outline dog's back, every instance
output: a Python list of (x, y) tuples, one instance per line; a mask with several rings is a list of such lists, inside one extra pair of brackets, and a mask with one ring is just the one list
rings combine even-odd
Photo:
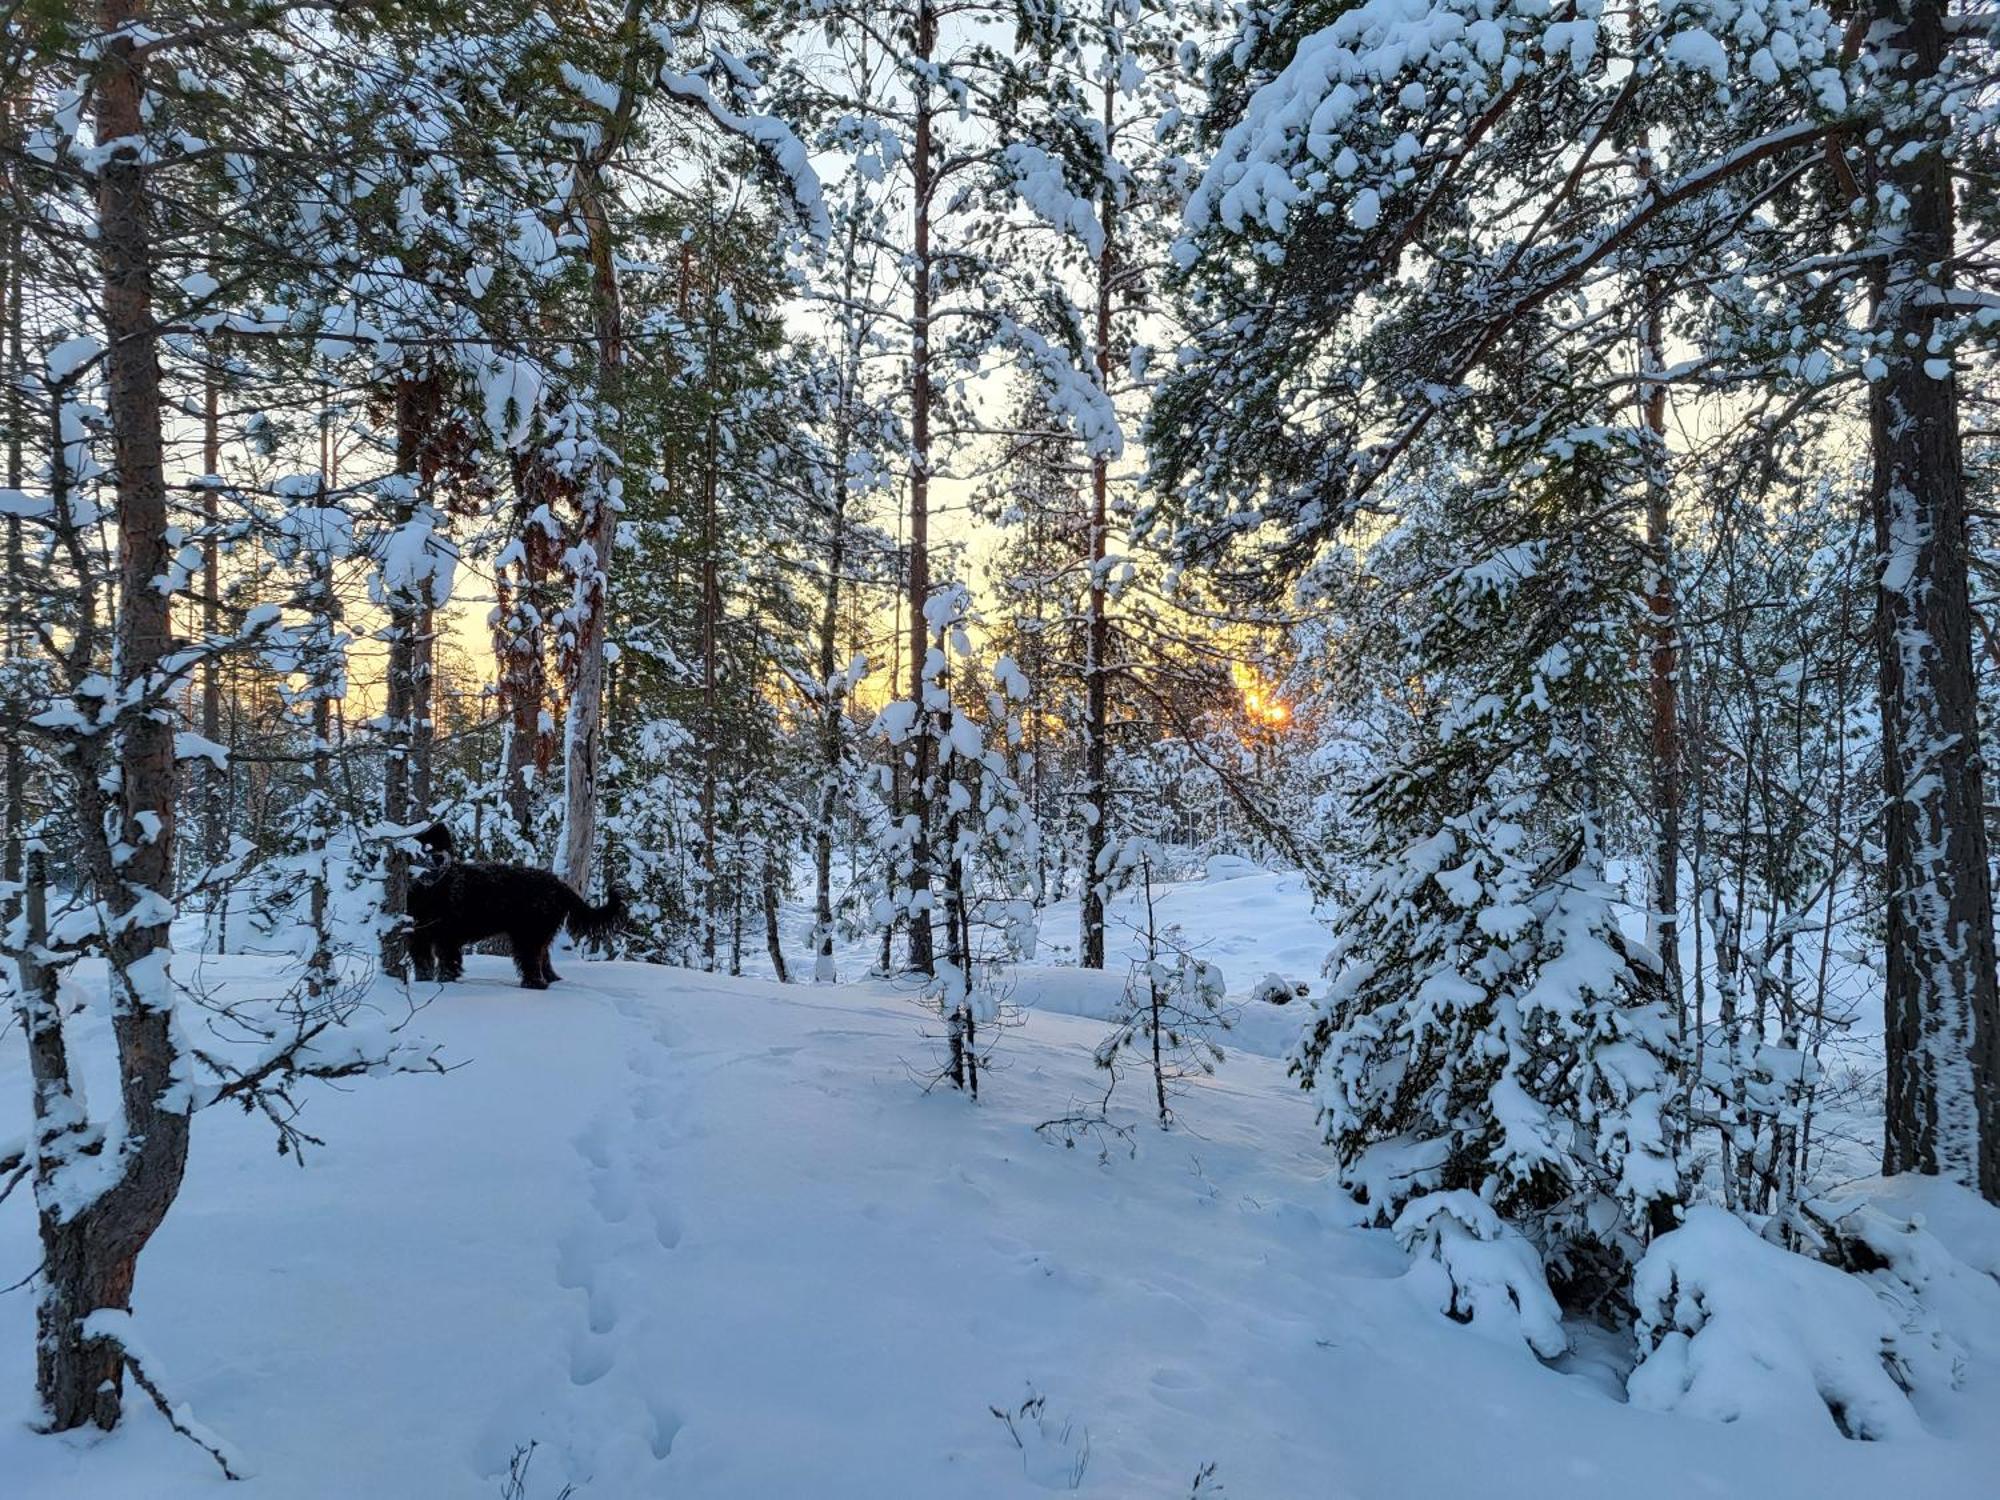
[(412, 883), (409, 908), (415, 921), (434, 928), (449, 941), (468, 943), (527, 930), (554, 934), (576, 901), (568, 886), (555, 873), (531, 866), (482, 862), (453, 863), (433, 877)]

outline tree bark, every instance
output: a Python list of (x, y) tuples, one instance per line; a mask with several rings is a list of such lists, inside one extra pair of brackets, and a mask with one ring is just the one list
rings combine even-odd
[(436, 611), (428, 588), (417, 615), (414, 663), (414, 719), (411, 736), (411, 795), (413, 816), (418, 820), (428, 821), (435, 798), (436, 700)]
[(508, 726), (503, 765), (503, 796), (517, 831), (524, 840), (533, 834), (537, 788), (553, 764), (553, 746), (547, 723), (546, 623), (548, 616), (547, 582), (554, 545), (554, 478), (546, 458), (537, 451), (519, 456), (513, 465), (519, 521), (518, 542), (520, 553), (507, 580), (509, 595), (503, 602), (497, 653)]
[[(205, 636), (212, 641), (220, 631), (219, 528), (219, 497), (214, 482), (220, 470), (220, 375), (214, 365), (215, 351), (211, 347), (209, 364), (204, 373), (203, 410), (203, 461), (205, 478), (210, 481), (203, 490), (202, 508), (205, 533), (202, 548), (202, 623)], [(214, 866), (227, 856), (227, 768), (204, 758), (202, 765), (202, 850), (204, 859)], [(221, 662), (213, 653), (203, 663), (201, 681), (201, 733), (212, 745), (221, 743)]]
[[(116, 740), (118, 848), (102, 896), (118, 919), (110, 943), (112, 1021), (119, 1059), (124, 1125), (113, 1178), (81, 1209), (51, 1189), (67, 1161), (62, 1148), (39, 1140), (36, 1178), (45, 1286), (38, 1309), (37, 1386), (54, 1430), (115, 1425), (122, 1405), (123, 1357), (115, 1341), (87, 1335), (84, 1322), (97, 1310), (128, 1310), (137, 1259), (178, 1193), (185, 1167), (191, 1115), (173, 1025), (170, 937), (175, 790), (174, 730), (160, 669), (171, 647), (171, 598), (158, 584), (171, 567), (162, 447), (160, 377), (153, 310), (150, 208), (139, 143), (144, 131), (144, 64), (130, 36), (145, 16), (141, 0), (103, 0), (98, 29), (109, 38), (96, 74), (95, 136), (111, 147), (97, 174), (98, 241), (119, 543), (116, 680), (126, 711)], [(38, 1101), (44, 1088), (68, 1090), (58, 1017), (44, 1015), (34, 1070)]]
[[(1984, 778), (1972, 657), (1965, 480), (1955, 374), (1929, 353), (1955, 244), (1950, 166), (1935, 144), (1891, 140), (1882, 145), (1883, 177), (1907, 202), (1906, 218), (1887, 226), (1873, 322), (1884, 373), (1871, 383), (1872, 503), (1880, 567), (1876, 623), (1881, 688), (1888, 894), (1886, 1021), (1887, 1095), (1884, 1171), (1941, 1174), (2000, 1202), (2000, 993), (1996, 993), (1992, 903), (1983, 808)], [(1901, 60), (1896, 93), (1933, 86), (1945, 71), (1945, 7), (1939, 0), (1877, 0), (1886, 53)]]
[[(26, 287), (25, 228), (17, 221), (9, 229), (3, 288), (6, 308), (0, 336), (5, 338), (5, 365), (0, 367), (0, 382), (4, 382), (6, 485), (17, 492), (23, 487), (26, 409), (23, 381), (25, 366), (23, 301)], [(5, 770), (4, 841), (0, 841), (0, 880), (15, 885), (23, 879), (26, 830), (30, 815), (27, 803), (27, 759), (21, 729), (25, 714), (20, 700), (11, 691), (4, 709)], [(9, 674), (26, 651), (26, 584), (21, 518), (7, 517), (7, 584), (4, 651)], [(19, 130), (12, 101), (7, 111), (8, 144)], [(10, 924), (15, 914), (15, 902), (0, 904), (0, 923)]]
[(781, 983), (789, 983), (789, 972), (782, 945), (779, 905), (779, 884), (775, 854), (769, 847), (763, 850), (761, 890), (767, 952), (772, 964), (776, 978)]
[[(1683, 976), (1679, 949), (1682, 776), (1679, 688), (1679, 628), (1677, 580), (1671, 523), (1671, 493), (1667, 445), (1667, 387), (1660, 379), (1642, 386), (1639, 398), (1645, 469), (1645, 538), (1650, 577), (1647, 592), (1650, 636), (1648, 697), (1651, 721), (1650, 795), (1654, 832), (1652, 942), (1660, 957), (1663, 988), (1685, 1052), (1687, 1040)], [(1650, 275), (1643, 286), (1646, 305), (1641, 326), (1639, 355), (1642, 374), (1658, 378), (1665, 367), (1663, 291)], [(1654, 175), (1650, 132), (1642, 132), (1639, 141), (1641, 191), (1647, 191)], [(1675, 1117), (1684, 1131), (1688, 1115), (1683, 1107)]]
[(848, 483), (845, 471), (847, 435), (844, 425), (835, 450), (840, 469), (831, 520), (826, 591), (820, 626), (819, 656), (820, 712), (820, 778), (814, 828), (814, 883), (813, 982), (832, 983), (838, 978), (834, 953), (835, 930), (832, 893), (834, 829), (844, 757), (842, 728), (843, 698), (833, 690), (841, 570), (845, 564), (845, 526)]
[(710, 330), (706, 377), (710, 411), (705, 430), (702, 464), (702, 541), (700, 561), (703, 751), (700, 802), (703, 842), (703, 968), (715, 970), (718, 904), (721, 898), (721, 873), (717, 834), (718, 765), (721, 728), (717, 651), (721, 604), (717, 561), (718, 541), (717, 493), (719, 453), (718, 419), (714, 409), (714, 379), (717, 351), (713, 329), (716, 310), (713, 279), (709, 304)]
[(619, 429), (624, 364), (623, 311), (600, 163), (590, 163), (580, 171), (576, 201), (588, 244), (597, 353), (598, 398), (604, 411), (598, 436), (601, 452), (592, 482), (587, 487), (580, 547), (586, 571), (577, 581), (572, 607), (578, 616), (565, 737), (565, 797), (560, 874), (579, 892), (588, 889), (601, 791), (602, 729), (610, 572), (618, 513)]
[[(1085, 658), (1086, 709), (1085, 754), (1086, 859), (1080, 909), (1080, 963), (1085, 968), (1102, 970), (1105, 960), (1105, 898), (1102, 867), (1109, 834), (1110, 803), (1108, 781), (1108, 628), (1106, 584), (1108, 457), (1101, 452), (1093, 456)], [(1101, 389), (1110, 392), (1111, 316), (1116, 269), (1115, 236), (1117, 230), (1115, 188), (1108, 182), (1098, 190), (1102, 243), (1096, 265), (1095, 362)], [(1108, 78), (1103, 86), (1103, 122), (1108, 142), (1114, 126), (1114, 85)]]
[[(385, 691), (385, 757), (383, 787), (383, 822), (393, 828), (407, 828), (417, 816), (415, 744), (422, 707), (421, 635), (426, 602), (400, 580), (392, 578), (386, 591), (389, 635)], [(403, 376), (395, 384), (396, 465), (400, 483), (389, 520), (397, 531), (414, 523), (422, 500), (432, 427), (437, 417), (437, 392), (435, 378)], [(407, 907), (410, 878), (410, 855), (401, 838), (391, 837), (385, 857), (380, 965), (384, 973), (401, 978), (408, 969)]]
[(933, 91), (925, 71), (937, 45), (938, 21), (934, 0), (917, 0), (914, 56), (920, 67), (914, 87), (913, 161), (912, 345), (910, 371), (911, 417), (910, 527), (907, 587), (910, 698), (916, 715), (907, 786), (915, 829), (910, 849), (908, 961), (911, 971), (927, 976), (936, 972), (932, 913), (932, 786), (936, 757), (931, 716), (927, 707), (925, 667), (931, 641), (926, 609), (930, 592), (928, 545), (928, 494), (932, 455), (930, 421), (933, 396), (930, 347), (933, 285), (931, 221), (935, 160)]
[(854, 299), (862, 207), (858, 188), (848, 223), (842, 271), (843, 355), (835, 423), (826, 582), (819, 626), (818, 661), (820, 691), (820, 778), (814, 828), (814, 888), (813, 983), (833, 983), (837, 978), (832, 883), (834, 829), (844, 762), (843, 699), (832, 690), (837, 660), (842, 571), (846, 563), (846, 529), (851, 483), (848, 467), (852, 453), (865, 329)]

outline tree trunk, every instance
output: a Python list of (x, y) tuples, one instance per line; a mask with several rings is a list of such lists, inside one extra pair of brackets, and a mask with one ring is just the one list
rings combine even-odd
[(819, 632), (818, 660), (821, 700), (820, 783), (814, 830), (814, 883), (813, 982), (830, 984), (837, 979), (832, 884), (834, 829), (844, 762), (843, 697), (834, 693), (842, 572), (846, 562), (846, 526), (850, 489), (849, 463), (852, 452), (865, 329), (853, 302), (862, 211), (859, 190), (849, 218), (843, 266), (842, 301), (845, 311), (843, 360), (833, 451), (833, 494), (829, 528), (826, 582)]
[[(1085, 747), (1086, 857), (1080, 909), (1082, 967), (1102, 970), (1105, 961), (1104, 858), (1109, 835), (1108, 736), (1108, 629), (1106, 585), (1108, 458), (1101, 452), (1093, 456), (1085, 662), (1086, 704)], [(1116, 267), (1115, 247), (1116, 219), (1115, 190), (1109, 182), (1099, 189), (1100, 225), (1103, 238), (1096, 269), (1095, 362), (1101, 387), (1109, 393), (1111, 361), (1111, 315)], [(1114, 85), (1108, 78), (1103, 87), (1103, 121), (1108, 141), (1114, 124)]]
[(829, 551), (827, 581), (819, 644), (819, 675), (821, 702), (820, 784), (814, 825), (814, 881), (813, 982), (833, 983), (837, 977), (834, 949), (835, 932), (832, 893), (834, 829), (844, 759), (842, 726), (843, 698), (834, 691), (836, 636), (841, 569), (844, 565), (847, 482), (845, 474), (846, 444), (844, 431), (836, 455), (843, 471), (837, 481)]
[[(205, 533), (202, 548), (203, 599), (202, 623), (205, 636), (212, 641), (220, 631), (219, 530), (219, 497), (216, 487), (221, 461), (219, 410), (221, 376), (214, 364), (214, 349), (204, 375), (203, 408), (203, 466), (208, 483), (203, 491), (202, 506)], [(202, 765), (202, 853), (208, 864), (219, 864), (227, 857), (227, 767), (204, 758)], [(213, 745), (221, 742), (221, 662), (213, 653), (203, 662), (201, 677), (201, 734)]]
[(737, 831), (732, 840), (733, 857), (730, 863), (731, 945), (728, 973), (733, 977), (741, 976), (742, 962), (744, 903), (747, 868), (745, 842), (741, 832), (742, 827), (740, 798), (732, 792), (730, 822)]
[[(23, 299), (26, 287), (24, 227), (17, 220), (9, 230), (4, 282), (0, 286), (7, 307), (0, 333), (6, 339), (4, 365), (0, 365), (0, 384), (4, 384), (6, 485), (17, 492), (23, 487), (26, 409), (23, 382), (25, 367)], [(23, 879), (26, 830), (30, 817), (27, 801), (27, 760), (20, 727), (26, 717), (19, 699), (12, 696), (0, 709), (4, 722), (4, 841), (0, 843), (0, 880), (16, 886)], [(7, 585), (4, 651), (9, 672), (27, 650), (27, 603), (21, 518), (11, 515), (7, 519)], [(10, 147), (18, 128), (14, 106), (9, 104), (7, 126)], [(0, 904), (0, 924), (12, 924), (15, 902)]]
[(622, 304), (600, 167), (592, 166), (581, 171), (577, 197), (592, 267), (592, 297), (597, 345), (598, 396), (606, 414), (598, 434), (601, 452), (593, 479), (584, 489), (585, 507), (580, 544), (585, 572), (577, 579), (572, 608), (578, 618), (566, 724), (564, 812), (560, 873), (579, 892), (588, 889), (600, 796), (608, 590), (619, 503), (619, 429), (624, 363)]
[(411, 796), (414, 819), (428, 822), (435, 799), (436, 699), (437, 690), (435, 656), (437, 623), (435, 607), (428, 589), (417, 614), (415, 647), (413, 705), (416, 711), (411, 733)]
[(331, 991), (335, 977), (335, 955), (330, 922), (329, 839), (334, 817), (335, 793), (332, 762), (332, 704), (336, 683), (329, 659), (337, 617), (333, 564), (330, 553), (322, 551), (314, 560), (314, 606), (317, 613), (318, 651), (313, 665), (312, 734), (313, 813), (309, 826), (311, 869), (309, 901), (313, 948), (308, 958), (308, 991), (315, 1001)]
[[(717, 485), (718, 437), (712, 384), (716, 349), (711, 335), (708, 361), (711, 409), (704, 442), (702, 482), (703, 492), (702, 548), (700, 562), (702, 673), (702, 727), (703, 747), (700, 804), (703, 838), (703, 953), (705, 970), (715, 969), (718, 906), (721, 896), (721, 873), (717, 837), (718, 764), (720, 728), (717, 651), (721, 604), (717, 563)], [(713, 325), (714, 301), (711, 297), (710, 316)]]
[[(85, 1320), (99, 1310), (128, 1310), (137, 1259), (178, 1193), (186, 1165), (190, 1111), (173, 1027), (170, 934), (175, 801), (174, 723), (162, 709), (170, 686), (159, 673), (171, 645), (170, 597), (155, 583), (171, 571), (146, 183), (137, 144), (116, 146), (98, 169), (98, 249), (107, 351), (107, 404), (113, 435), (119, 551), (116, 677), (121, 701), (137, 707), (123, 716), (116, 744), (118, 848), (113, 878), (100, 893), (118, 919), (110, 942), (112, 1021), (119, 1059), (124, 1131), (111, 1179), (83, 1207), (51, 1189), (66, 1163), (61, 1149), (38, 1149), (37, 1194), (44, 1265), (38, 1317), (37, 1386), (54, 1429), (115, 1425), (122, 1405), (122, 1357), (114, 1342), (85, 1335)], [(145, 8), (135, 0), (103, 0), (98, 31), (115, 39), (106, 46), (95, 79), (97, 140), (137, 142), (144, 134), (144, 62), (132, 50)], [(39, 1102), (45, 1089), (69, 1089), (58, 1020), (45, 1016), (41, 1046), (55, 1051), (33, 1064)]]
[(789, 972), (783, 951), (779, 915), (779, 884), (774, 853), (767, 848), (763, 854), (761, 889), (767, 951), (777, 979), (781, 983), (789, 983)]
[(932, 912), (932, 782), (936, 755), (931, 714), (927, 708), (925, 666), (931, 637), (926, 612), (930, 591), (928, 547), (928, 492), (932, 457), (930, 419), (933, 399), (930, 347), (933, 285), (931, 219), (935, 164), (932, 88), (925, 71), (937, 44), (937, 15), (933, 0), (917, 0), (914, 55), (920, 66), (914, 87), (911, 405), (910, 537), (907, 588), (910, 697), (916, 717), (907, 785), (915, 830), (910, 849), (909, 969), (926, 977), (936, 972)]
[[(414, 745), (422, 709), (419, 699), (422, 683), (420, 644), (425, 605), (403, 579), (391, 578), (386, 589), (389, 639), (385, 691), (385, 757), (383, 787), (383, 822), (393, 828), (409, 827), (416, 815)], [(415, 522), (424, 486), (424, 472), (437, 403), (434, 378), (399, 377), (395, 387), (396, 463), (400, 482), (391, 512), (391, 525), (399, 530)], [(403, 978), (408, 968), (407, 908), (411, 859), (402, 839), (392, 836), (385, 854), (380, 966), (385, 974)]]
[(1162, 994), (1156, 974), (1159, 954), (1159, 937), (1151, 877), (1150, 860), (1141, 863), (1141, 874), (1146, 915), (1146, 956), (1152, 1068), (1155, 1085), (1157, 1117), (1161, 1128), (1166, 1129), (1171, 1119), (1166, 1090), (1161, 1038), (1162, 1024)]
[(509, 596), (503, 600), (497, 653), (508, 728), (503, 759), (503, 797), (518, 834), (525, 840), (533, 834), (537, 790), (553, 763), (553, 749), (547, 721), (546, 626), (548, 615), (547, 581), (554, 547), (554, 477), (543, 453), (536, 451), (518, 457), (513, 466), (519, 522), (519, 555), (508, 578)]
[[(1885, 372), (1871, 384), (1872, 501), (1880, 566), (1876, 623), (1881, 688), (1888, 894), (1886, 1020), (1887, 1094), (1884, 1171), (1941, 1174), (2000, 1202), (2000, 994), (1996, 994), (1992, 904), (1983, 811), (1984, 781), (1971, 646), (1965, 482), (1955, 375), (1929, 355), (1955, 244), (1949, 166), (1936, 146), (1892, 141), (1883, 145), (1884, 178), (1907, 202), (1907, 218), (1883, 230), (1887, 255), (1878, 278), (1874, 328)], [(1898, 89), (1931, 86), (1944, 71), (1946, 7), (1937, 0), (1877, 0), (1888, 54), (1904, 58)]]
[[(1647, 598), (1651, 637), (1648, 692), (1651, 721), (1650, 794), (1654, 832), (1651, 940), (1660, 957), (1663, 987), (1685, 1054), (1687, 1033), (1679, 939), (1682, 794), (1677, 580), (1673, 546), (1667, 444), (1667, 387), (1659, 381), (1642, 386), (1639, 400), (1646, 475), (1645, 549), (1650, 570)], [(1650, 276), (1643, 287), (1647, 302), (1641, 329), (1641, 373), (1658, 377), (1665, 367), (1662, 292)], [(1650, 134), (1642, 132), (1639, 144), (1641, 190), (1653, 179)], [(1681, 1131), (1686, 1129), (1687, 1113), (1684, 1107), (1676, 1114)]]

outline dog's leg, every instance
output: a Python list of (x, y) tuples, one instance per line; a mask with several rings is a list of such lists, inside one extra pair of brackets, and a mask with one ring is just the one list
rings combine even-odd
[(420, 929), (413, 933), (410, 940), (409, 954), (415, 980), (425, 983), (432, 982), (437, 976), (436, 956), (430, 934)]
[(509, 934), (510, 947), (523, 988), (540, 990), (548, 988), (548, 980), (543, 977), (542, 968), (543, 947), (534, 934), (518, 931)]
[(544, 942), (540, 950), (540, 965), (542, 974), (545, 980), (550, 983), (558, 982), (562, 977), (553, 969), (551, 959), (552, 937)]
[(439, 978), (445, 982), (456, 982), (463, 978), (464, 970), (462, 946), (456, 943), (447, 943), (440, 946), (439, 965)]

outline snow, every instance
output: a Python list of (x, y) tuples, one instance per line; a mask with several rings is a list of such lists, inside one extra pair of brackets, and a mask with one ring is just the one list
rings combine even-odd
[(496, 441), (506, 448), (518, 448), (527, 441), (544, 395), (545, 383), (541, 370), (532, 362), (496, 354), (474, 377), (482, 393), (486, 427)]
[[(1230, 1495), (1860, 1495), (1978, 1493), (2000, 1458), (2000, 1438), (1965, 1409), (1960, 1440), (1856, 1444), (1817, 1424), (1719, 1423), (1619, 1404), (1596, 1383), (1544, 1367), (1521, 1342), (1439, 1316), (1438, 1284), (1384, 1231), (1355, 1228), (1302, 1096), (1277, 1060), (1239, 1050), (1177, 1103), (1182, 1128), (1162, 1135), (1130, 1081), (1112, 1116), (1135, 1125), (1131, 1151), (1063, 1150), (1034, 1127), (1101, 1093), (1097, 1022), (1035, 1011), (1005, 1037), (981, 1105), (916, 1087), (908, 1067), (931, 1062), (915, 996), (887, 984), (787, 987), (628, 964), (564, 963), (568, 981), (547, 995), (519, 991), (504, 959), (473, 957), (469, 982), (440, 994), (418, 1020), (459, 1069), (309, 1094), (303, 1125), (328, 1143), (299, 1169), (276, 1156), (258, 1120), (225, 1110), (198, 1115), (187, 1190), (142, 1263), (134, 1310), (169, 1388), (256, 1471), (235, 1494), (305, 1500), (372, 1494), (491, 1500), (517, 1450), (533, 1441), (528, 1494), (720, 1497), (1027, 1496), (1050, 1484), (1100, 1496), (1174, 1496), (1209, 1462)], [(28, 1431), (33, 1305), (21, 1292), (0, 1300), (0, 1467), (15, 1494), (95, 1500), (169, 1500), (220, 1493), (214, 1464), (141, 1402), (110, 1437), (47, 1438)], [(1507, 1281), (1505, 1241), (1468, 1228), (1453, 1247), (1488, 1301)], [(237, 988), (283, 983), (273, 960), (208, 957), (204, 981)], [(0, 1209), (0, 1258), (32, 1260), (31, 1208), (19, 1195)], [(0, 1107), (19, 1119), (27, 1092), (17, 1048), (0, 1054)], [(1245, 875), (1168, 891), (1252, 896), (1269, 881)], [(102, 1039), (101, 969), (73, 1033)], [(1042, 970), (1042, 989), (1085, 988), (1085, 976)], [(1476, 1203), (1456, 1203), (1453, 1225), (1482, 1221)]]
[(1059, 230), (1075, 236), (1093, 258), (1102, 252), (1103, 232), (1094, 203), (1071, 190), (1060, 159), (1032, 144), (1014, 141), (1003, 148), (1002, 157), (1016, 192), (1033, 212)]
[(1084, 442), (1086, 452), (1092, 457), (1115, 461), (1124, 454), (1124, 436), (1116, 405), (1093, 374), (1077, 367), (1067, 354), (1035, 330), (1010, 319), (1002, 319), (1001, 339), (1018, 347), (1036, 374), (1050, 411), (1070, 425)]
[(179, 761), (204, 760), (218, 769), (227, 769), (229, 752), (226, 746), (190, 731), (177, 731), (175, 735), (175, 759)]
[(1675, 33), (1666, 40), (1666, 54), (1670, 61), (1687, 70), (1705, 73), (1719, 84), (1726, 82), (1728, 71), (1728, 55), (1722, 43), (1704, 28), (1696, 27)]
[(1531, 1244), (1476, 1195), (1463, 1189), (1422, 1194), (1407, 1203), (1394, 1224), (1395, 1237), (1416, 1257), (1409, 1275), (1413, 1285), (1444, 1313), (1504, 1339), (1520, 1339), (1542, 1357), (1554, 1359), (1569, 1348), (1559, 1308), (1546, 1283), (1540, 1257)]
[(1631, 1396), (1638, 1405), (1754, 1425), (1777, 1435), (1844, 1427), (1859, 1437), (1907, 1438), (1923, 1434), (1917, 1415), (1891, 1373), (1899, 1328), (1883, 1303), (1865, 1284), (1833, 1268), (1761, 1240), (1746, 1224), (1717, 1206), (1691, 1208), (1683, 1226), (1653, 1242), (1634, 1279), (1643, 1338), (1652, 1346), (1630, 1381)]
[[(809, 152), (788, 125), (774, 115), (741, 113), (733, 110), (714, 94), (706, 80), (695, 74), (662, 71), (659, 82), (667, 92), (702, 107), (717, 124), (751, 142), (767, 153), (790, 188), (791, 198), (813, 242), (824, 245), (831, 237), (831, 219)], [(671, 30), (662, 27), (664, 44), (672, 47)]]
[(103, 354), (103, 344), (92, 336), (79, 336), (62, 341), (50, 349), (46, 357), (47, 379), (51, 386), (61, 385)]

